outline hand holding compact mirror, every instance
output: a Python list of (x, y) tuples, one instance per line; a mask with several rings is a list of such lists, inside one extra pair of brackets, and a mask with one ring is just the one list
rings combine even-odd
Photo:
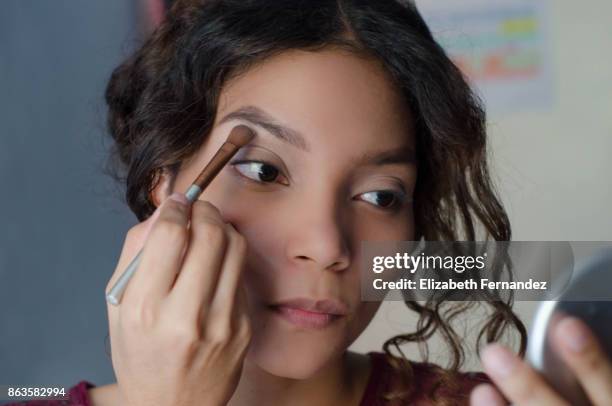
[[(527, 353), (527, 358), (531, 365), (542, 373), (554, 389), (574, 406), (587, 406), (592, 404), (580, 381), (580, 377), (575, 376), (572, 370), (561, 358), (559, 353), (554, 347), (552, 334), (559, 322), (567, 316), (577, 317), (583, 321), (597, 338), (599, 343), (607, 354), (609, 360), (612, 360), (612, 299), (612, 250), (608, 249), (599, 252), (576, 266), (570, 283), (557, 300), (542, 302), (537, 310), (532, 327)], [(612, 389), (612, 380), (609, 385)]]

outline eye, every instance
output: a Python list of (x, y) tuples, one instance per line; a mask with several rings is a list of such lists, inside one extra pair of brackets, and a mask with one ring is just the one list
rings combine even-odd
[(241, 161), (232, 163), (232, 166), (243, 176), (253, 181), (260, 183), (273, 183), (279, 180), (279, 178), (284, 178), (278, 168), (268, 163), (261, 161)]
[(374, 191), (361, 194), (361, 199), (373, 204), (381, 209), (390, 210), (397, 208), (406, 202), (406, 197), (402, 192), (398, 192), (390, 190), (380, 190), (378, 191)]

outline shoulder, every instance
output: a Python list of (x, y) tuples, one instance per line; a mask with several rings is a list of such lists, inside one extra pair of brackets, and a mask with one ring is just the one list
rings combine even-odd
[[(452, 373), (433, 363), (410, 361), (406, 363), (401, 358), (391, 357), (381, 352), (368, 352), (372, 362), (372, 374), (371, 378), (366, 395), (369, 402), (361, 405), (379, 405), (429, 404), (427, 400), (433, 397), (450, 399), (454, 404), (468, 404), (470, 391), (480, 383), (492, 383), (487, 375), (481, 372), (464, 372)], [(385, 394), (406, 392), (406, 398), (401, 401), (384, 403), (382, 400)]]

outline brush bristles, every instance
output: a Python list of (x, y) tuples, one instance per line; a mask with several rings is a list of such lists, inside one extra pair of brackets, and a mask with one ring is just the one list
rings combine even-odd
[(248, 143), (254, 138), (255, 134), (250, 128), (244, 125), (239, 125), (234, 127), (231, 132), (226, 141), (238, 146), (236, 147), (242, 147)]

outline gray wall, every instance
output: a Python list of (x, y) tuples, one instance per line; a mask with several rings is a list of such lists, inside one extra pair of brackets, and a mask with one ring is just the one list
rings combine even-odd
[(126, 231), (136, 220), (123, 203), (120, 188), (102, 171), (110, 138), (105, 135), (104, 87), (113, 68), (137, 42), (134, 6), (130, 0), (2, 0), (0, 6), (0, 228), (0, 385), (31, 384), (71, 386), (82, 378), (98, 384), (110, 383), (114, 378), (108, 348), (104, 287), (113, 270)]

